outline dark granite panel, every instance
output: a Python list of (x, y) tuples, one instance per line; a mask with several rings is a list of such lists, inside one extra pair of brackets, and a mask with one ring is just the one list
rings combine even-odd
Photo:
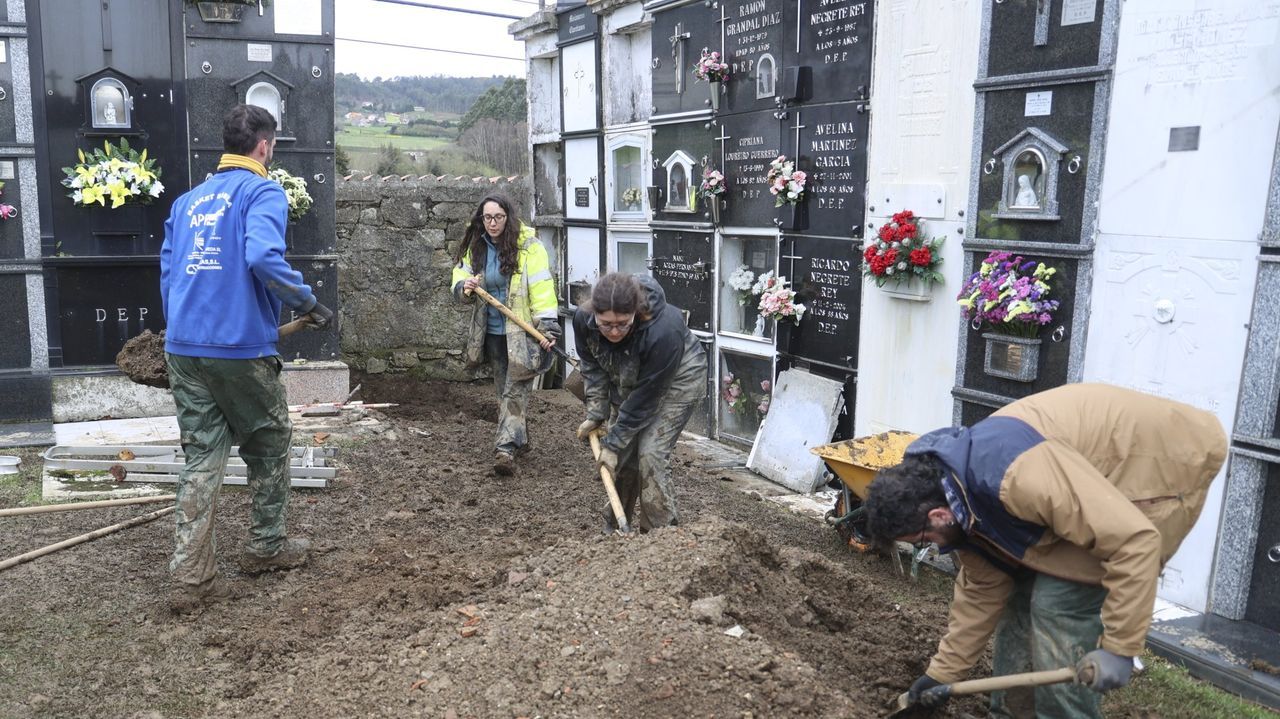
[(773, 196), (769, 193), (766, 178), (770, 164), (782, 151), (784, 124), (774, 116), (773, 110), (744, 114), (720, 117), (717, 137), (721, 160), (719, 166), (726, 178), (727, 191), (722, 199), (725, 208), (722, 217), (724, 226), (739, 227), (773, 227), (776, 215)]
[(721, 2), (718, 17), (723, 17), (725, 42), (722, 52), (730, 66), (730, 78), (726, 86), (720, 109), (722, 113), (736, 113), (774, 108), (776, 90), (781, 81), (786, 60), (784, 14), (788, 3), (784, 0), (742, 0), (737, 2)]
[(0, 369), (29, 367), (31, 363), (30, 334), (25, 274), (0, 274), (0, 307), (5, 308), (0, 314), (0, 333), (5, 339), (0, 345)]
[[(261, 82), (269, 83), (280, 92), (284, 108), (282, 120), (283, 126), (277, 133), (277, 152), (294, 148), (331, 149), (334, 135), (333, 112), (317, 110), (332, 107), (334, 88), (332, 53), (327, 45), (272, 42), (271, 62), (251, 62), (247, 60), (246, 43), (237, 40), (201, 39), (189, 41), (186, 48), (188, 102), (190, 107), (207, 109), (189, 115), (191, 142), (194, 147), (222, 149), (222, 119), (225, 111), (234, 105), (245, 101), (245, 94), (251, 86)], [(202, 72), (206, 61), (210, 67), (210, 73)], [(319, 69), (320, 77), (315, 77), (313, 68)]]
[(59, 267), (55, 269), (58, 287), (57, 319), (60, 331), (60, 344), (63, 366), (113, 365), (115, 356), (126, 341), (146, 329), (159, 333), (165, 326), (159, 286), (159, 269), (158, 265)]
[(1267, 479), (1258, 531), (1257, 549), (1254, 561), (1245, 619), (1275, 631), (1280, 631), (1280, 465), (1271, 464), (1267, 473)]
[(661, 125), (654, 128), (652, 152), (653, 170), (653, 186), (659, 188), (660, 196), (653, 208), (655, 220), (682, 222), (709, 222), (708, 210), (696, 193), (703, 172), (715, 156), (714, 133), (705, 120), (671, 125)]
[(969, 402), (963, 402), (961, 413), (961, 426), (971, 426), (991, 415), (997, 409), (986, 405)]
[(801, 0), (787, 3), (786, 27), (794, 34), (786, 40), (793, 43), (787, 47), (786, 67), (805, 66), (811, 68), (812, 101), (819, 102), (865, 99), (870, 85), (872, 54), (872, 20), (874, 3), (869, 0)]
[[(1105, 0), (1096, 0), (1092, 22), (1062, 26), (1064, 0), (1006, 0), (992, 4), (990, 51), (988, 76), (998, 76), (1093, 66), (1098, 63), (1103, 11)], [(1036, 27), (1038, 8), (1045, 8), (1048, 14), (1047, 45), (1035, 46)], [(1067, 0), (1072, 6), (1080, 3)]]
[[(0, 88), (3, 92), (4, 100), (0, 102), (0, 142), (9, 143), (16, 142), (16, 125), (12, 67), (14, 66), (10, 57), (7, 62), (0, 63)], [(7, 46), (5, 50), (7, 54), (12, 52), (12, 41), (6, 37), (3, 41)]]
[[(323, 330), (302, 330), (283, 339), (277, 345), (278, 352), (287, 361), (301, 358), (316, 361), (338, 360), (340, 321)], [(324, 261), (293, 261), (291, 266), (303, 274), (305, 282), (310, 285), (319, 302), (340, 315), (337, 279), (337, 267), (335, 263)], [(283, 308), (280, 325), (290, 321), (296, 317), (289, 308)]]
[(720, 28), (712, 9), (700, 2), (679, 7), (654, 11), (651, 33), (653, 115), (661, 115), (710, 109), (709, 83), (696, 80), (693, 71), (704, 47), (710, 49), (719, 46)]
[[(18, 158), (0, 157), (0, 165), (7, 165), (13, 175), (12, 179), (0, 180), (4, 187), (0, 189), (0, 204), (11, 205), (17, 209), (17, 214), (7, 219), (0, 219), (0, 258), (12, 259), (25, 257), (22, 216), (26, 208), (19, 207), (21, 194), (21, 184), (17, 174)], [(35, 211), (34, 207), (30, 210)]]
[(694, 330), (711, 331), (712, 327), (714, 248), (713, 236), (709, 233), (684, 230), (658, 230), (653, 232), (651, 267), (651, 274), (663, 286), (668, 302), (688, 312), (688, 326)]
[[(1089, 142), (1093, 121), (1095, 84), (1091, 82), (1047, 87), (987, 92), (980, 163), (994, 162), (994, 170), (989, 174), (979, 168), (977, 236), (981, 238), (1034, 242), (1081, 243), (1081, 237), (1088, 165), (1092, 160)], [(994, 152), (1029, 128), (1036, 128), (1067, 148), (1058, 161), (1058, 214), (1061, 219), (1056, 221), (995, 219), (1004, 188), (1001, 158)], [(1051, 113), (1047, 116), (1025, 117), (1027, 92), (1053, 91)], [(1071, 160), (1078, 155), (1081, 159), (1080, 169), (1074, 174), (1068, 171)], [(1045, 158), (1052, 165), (1055, 158)]]
[(797, 158), (797, 168), (807, 173), (806, 195), (803, 203), (807, 216), (807, 226), (791, 228), (809, 234), (842, 237), (860, 236), (865, 217), (865, 189), (867, 177), (867, 141), (869, 129), (869, 115), (861, 110), (858, 103), (837, 104), (794, 109), (786, 122), (788, 137), (784, 145), (791, 145), (789, 156)]
[[(197, 9), (192, 3), (183, 2), (185, 33), (192, 36), (210, 36), (222, 38), (251, 39), (258, 41), (271, 41), (280, 38), (275, 33), (275, 3), (261, 2), (261, 11), (258, 6), (247, 6), (241, 15), (240, 22), (232, 23), (212, 23), (203, 21)], [(320, 40), (334, 37), (334, 4), (330, 2), (321, 3), (322, 11), (321, 28), (324, 36), (286, 36), (291, 38)]]
[[(289, 223), (286, 238), (288, 252), (294, 254), (332, 254), (335, 250), (335, 193), (333, 156), (329, 154), (303, 153), (283, 151), (278, 147), (271, 166), (283, 168), (307, 181), (307, 189), (313, 200), (312, 208), (298, 221)], [(209, 172), (215, 171), (220, 155), (216, 153), (193, 153), (191, 162), (193, 177), (197, 184), (204, 181)], [(317, 176), (322, 176), (324, 181), (318, 181)]]
[(35, 375), (27, 373), (0, 373), (0, 423), (17, 422), (48, 421), (52, 419), (51, 379), (49, 374)]
[[(1071, 344), (1069, 331), (1056, 342), (1051, 337), (1054, 329), (1060, 326), (1071, 329), (1075, 308), (1074, 298), (1078, 267), (1077, 260), (1037, 257), (1032, 250), (1018, 253), (1028, 260), (1042, 261), (1058, 270), (1051, 281), (1051, 297), (1060, 301), (1060, 306), (1049, 325), (1042, 327), (1039, 336), (1042, 341), (1039, 353), (1038, 376), (1033, 382), (1022, 382), (991, 376), (984, 372), (986, 341), (982, 335), (990, 329), (975, 330), (971, 328), (965, 333), (966, 359), (963, 387), (1016, 399), (1067, 383)], [(989, 253), (975, 253), (974, 267), (978, 265)], [(962, 321), (958, 307), (956, 312), (957, 322)]]
[[(53, 235), (45, 254), (81, 256), (157, 254), (163, 239), (163, 226), (171, 200), (187, 189), (186, 131), (182, 108), (170, 102), (172, 60), (168, 32), (156, 32), (156, 27), (167, 27), (169, 4), (163, 0), (121, 0), (111, 3), (109, 12), (84, 12), (81, 0), (52, 0), (40, 3), (41, 18), (58, 20), (42, 23), (41, 32), (43, 76), (35, 80), (35, 91), (43, 91), (45, 125), (36, 128), (38, 142), (48, 148), (47, 165), (40, 170), (48, 189), (41, 192), (42, 212), (49, 222), (43, 229)], [(145, 149), (157, 162), (165, 192), (154, 205), (99, 212), (74, 205), (59, 182), (65, 175), (62, 168), (77, 163), (76, 150), (102, 146), (105, 140), (117, 145), (126, 136), (134, 149)], [(96, 76), (77, 83), (77, 78), (105, 70), (109, 65), (133, 95), (132, 130), (92, 130), (87, 94)], [(102, 38), (104, 17), (110, 25), (111, 51), (104, 50), (102, 42), (86, 43), (83, 38)], [(146, 23), (137, 23), (139, 17), (152, 18)]]
[(779, 348), (792, 355), (853, 369), (857, 364), (861, 291), (861, 276), (857, 243), (845, 240), (788, 235), (783, 237), (779, 261), (780, 273), (789, 279), (807, 310), (799, 324), (795, 325), (788, 321), (779, 323)]
[(591, 9), (584, 7), (577, 7), (561, 11), (557, 13), (558, 41), (564, 43), (587, 39), (597, 34), (599, 29), (599, 22), (598, 17)]

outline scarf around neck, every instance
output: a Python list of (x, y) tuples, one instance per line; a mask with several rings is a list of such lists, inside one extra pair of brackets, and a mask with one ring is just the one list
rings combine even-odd
[(256, 160), (247, 156), (231, 153), (224, 153), (220, 158), (217, 169), (218, 171), (235, 168), (244, 169), (251, 171), (264, 179), (268, 177), (267, 170), (263, 164)]

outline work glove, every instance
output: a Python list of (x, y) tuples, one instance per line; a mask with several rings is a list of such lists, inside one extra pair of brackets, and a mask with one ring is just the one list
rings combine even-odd
[(603, 468), (608, 470), (611, 477), (616, 480), (618, 459), (616, 452), (606, 446), (602, 445), (597, 463), (599, 468)]
[(602, 426), (602, 420), (591, 419), (587, 419), (580, 424), (577, 430), (576, 435), (579, 440), (587, 441), (590, 434)]
[(305, 318), (312, 329), (320, 330), (326, 328), (330, 323), (333, 317), (333, 311), (317, 301), (316, 303), (306, 315)]
[(1115, 654), (1104, 649), (1097, 649), (1086, 654), (1077, 665), (1077, 681), (1100, 693), (1124, 686), (1130, 681), (1133, 668), (1133, 659)]
[(911, 705), (934, 709), (940, 707), (951, 698), (951, 685), (943, 684), (924, 674), (919, 677), (911, 686), (908, 691), (908, 698)]
[(538, 330), (549, 340), (554, 340), (558, 345), (563, 334), (560, 326), (557, 321), (548, 318), (539, 321)]

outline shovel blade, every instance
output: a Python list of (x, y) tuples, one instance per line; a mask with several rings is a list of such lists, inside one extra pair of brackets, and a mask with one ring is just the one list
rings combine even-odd
[(898, 696), (896, 700), (890, 705), (890, 713), (886, 715), (888, 719), (923, 719), (932, 715), (932, 711), (918, 704), (912, 704), (907, 693), (904, 692)]
[(583, 376), (578, 370), (574, 369), (564, 381), (563, 388), (568, 391), (579, 400), (585, 403), (586, 399), (585, 390), (585, 385)]

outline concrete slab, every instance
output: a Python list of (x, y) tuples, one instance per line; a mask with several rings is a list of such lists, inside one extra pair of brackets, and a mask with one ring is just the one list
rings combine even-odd
[(52, 424), (47, 422), (8, 424), (0, 425), (0, 448), (8, 448), (51, 445), (55, 443), (55, 436)]
[(156, 444), (161, 443), (176, 443), (181, 439), (175, 415), (167, 417), (120, 419), (54, 424), (55, 443), (60, 445)]
[(843, 384), (800, 370), (792, 369), (781, 373), (776, 380), (768, 415), (758, 433), (747, 463), (748, 467), (768, 478), (799, 492), (808, 493), (824, 486), (824, 466), (822, 460), (809, 452), (809, 448), (828, 443), (833, 434), (843, 402)]

